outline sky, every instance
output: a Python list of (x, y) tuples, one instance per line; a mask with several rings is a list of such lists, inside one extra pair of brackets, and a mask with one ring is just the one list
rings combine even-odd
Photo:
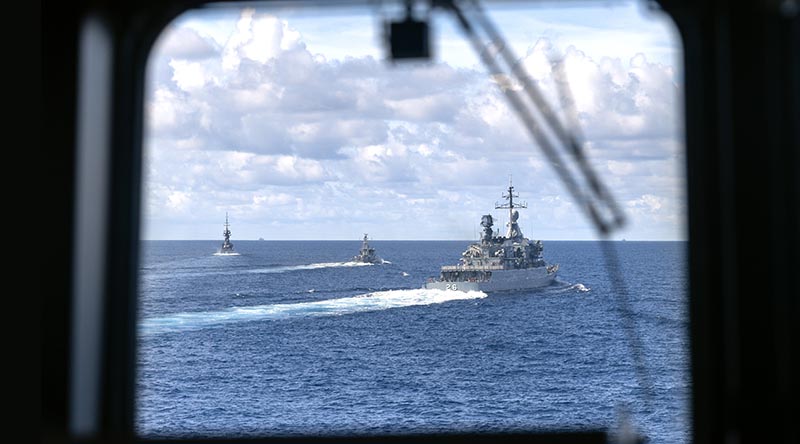
[[(595, 228), (575, 204), (537, 144), (508, 105), (496, 79), (489, 76), (450, 16), (438, 11), (431, 14), (433, 59), (419, 63), (389, 63), (381, 38), (382, 21), (393, 16), (393, 11), (362, 8), (295, 10), (257, 5), (245, 7), (209, 7), (184, 13), (164, 30), (149, 56), (145, 112), (143, 239), (221, 239), (226, 212), (230, 220), (233, 241), (259, 238), (282, 240), (358, 240), (367, 232), (375, 240), (472, 240), (478, 237), (481, 214), (493, 214), (501, 227), (508, 220), (505, 211), (493, 209), (512, 177), (514, 188), (529, 208), (520, 210), (520, 225), (527, 238), (549, 240), (589, 240), (598, 238)], [(625, 212), (629, 223), (610, 237), (631, 240), (686, 240), (685, 180), (682, 117), (681, 42), (672, 23), (663, 13), (636, 2), (575, 2), (570, 4), (509, 2), (489, 4), (487, 11), (545, 97), (557, 104), (551, 61), (562, 58), (574, 101), (585, 149), (591, 164)]]

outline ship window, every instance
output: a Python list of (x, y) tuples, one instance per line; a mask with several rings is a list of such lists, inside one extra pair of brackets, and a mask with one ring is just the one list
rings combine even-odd
[[(416, 3), (412, 16), (429, 24), (431, 59), (389, 61), (383, 37), (407, 12), (402, 4), (303, 8), (262, 3), (206, 6), (183, 13), (165, 29), (152, 50), (147, 67), (135, 426), (142, 438), (305, 436), (473, 432), (515, 432), (566, 428), (613, 431), (630, 428), (656, 442), (689, 442), (690, 394), (688, 331), (681, 46), (673, 23), (650, 3), (622, 1), (561, 5), (491, 2), (485, 8), (532, 80), (568, 128), (579, 127), (588, 161), (626, 214), (629, 223), (603, 242), (502, 92), (521, 87), (511, 78), (490, 75), (451, 14)], [(524, 286), (549, 274), (554, 278), (541, 287), (499, 292), (483, 284)], [(609, 272), (604, 251), (611, 244), (619, 265)], [(521, 238), (542, 242), (519, 247)], [(534, 268), (543, 275), (514, 274)]]

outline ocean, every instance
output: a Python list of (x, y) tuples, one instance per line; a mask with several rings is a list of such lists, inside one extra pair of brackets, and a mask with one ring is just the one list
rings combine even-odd
[(690, 374), (689, 370), (687, 246), (685, 242), (613, 242), (630, 296), (631, 311), (642, 348), (652, 398), (644, 397), (599, 241), (543, 241), (546, 262), (560, 264), (558, 281), (545, 289), (503, 294), (467, 293), (420, 289), (428, 277), (437, 276), (440, 265), (455, 264), (470, 241), (369, 241), (386, 264), (362, 266), (349, 261), (362, 244), (356, 241), (234, 241), (237, 256), (214, 255), (220, 241), (142, 241), (139, 317), (136, 428), (142, 437), (298, 436), (470, 432), (494, 433), (549, 430), (614, 429), (623, 420), (653, 443), (685, 443), (690, 441)]

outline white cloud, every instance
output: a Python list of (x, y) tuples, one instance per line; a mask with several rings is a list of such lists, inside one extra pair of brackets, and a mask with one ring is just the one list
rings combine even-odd
[(658, 212), (660, 210), (665, 206), (665, 199), (651, 194), (644, 194), (640, 198), (628, 201), (626, 205), (634, 211), (643, 210), (652, 213)]
[(167, 196), (167, 200), (166, 204), (169, 208), (180, 212), (186, 209), (186, 208), (190, 202), (191, 195), (189, 193), (181, 191), (171, 191)]
[(216, 57), (219, 53), (219, 47), (212, 38), (188, 27), (176, 27), (170, 26), (162, 32), (161, 37), (156, 44), (153, 52), (183, 59), (202, 59)]
[(165, 89), (157, 89), (154, 94), (154, 98), (150, 103), (147, 110), (148, 124), (151, 130), (158, 132), (177, 126), (179, 114), (184, 115), (192, 112), (187, 109), (179, 109), (182, 103), (174, 98), (174, 93)]
[(635, 167), (632, 162), (622, 161), (609, 160), (607, 163), (608, 170), (614, 174), (622, 176), (631, 174), (634, 171)]
[(236, 70), (244, 59), (263, 64), (276, 57), (284, 51), (290, 50), (302, 45), (300, 41), (300, 34), (289, 27), (287, 22), (281, 20), (274, 16), (261, 14), (256, 14), (255, 9), (249, 8), (243, 10), (236, 27), (237, 32), (232, 35), (223, 49), (222, 62), (223, 68), (227, 70)]
[[(590, 236), (589, 223), (572, 203), (549, 164), (492, 81), (479, 69), (457, 68), (442, 62), (392, 68), (370, 56), (331, 57), (308, 50), (301, 33), (286, 20), (245, 8), (223, 46), (187, 26), (163, 37), (151, 59), (151, 82), (147, 105), (147, 214), (154, 220), (219, 219), (219, 212), (229, 208), (241, 220), (272, 227), (276, 209), (305, 224), (303, 233), (331, 233), (323, 228), (333, 220), (351, 221), (357, 233), (372, 224), (398, 237), (418, 237), (423, 234), (409, 227), (427, 226), (424, 237), (471, 237), (473, 219), (491, 210), (511, 173), (518, 190), (536, 209), (526, 216), (537, 231), (563, 238)], [(562, 57), (592, 163), (637, 222), (647, 223), (653, 236), (672, 236), (683, 214), (682, 142), (678, 125), (678, 88), (673, 67), (650, 61), (644, 53), (628, 59), (591, 57), (574, 46), (561, 50), (547, 40), (534, 39), (521, 61), (546, 96), (558, 105), (550, 57)]]
[(256, 206), (260, 206), (264, 205), (269, 207), (276, 206), (285, 205), (295, 201), (294, 197), (288, 194), (284, 193), (280, 193), (276, 194), (265, 195), (261, 194), (255, 194), (253, 197), (253, 204)]
[(435, 94), (422, 97), (416, 97), (397, 100), (386, 100), (386, 106), (393, 112), (394, 118), (413, 121), (422, 121), (427, 122), (444, 120), (448, 121), (452, 120), (452, 116), (456, 114), (463, 98), (445, 94)]
[(181, 89), (185, 91), (190, 91), (199, 89), (205, 86), (211, 80), (200, 63), (196, 62), (191, 62), (183, 60), (172, 60), (169, 65), (173, 68), (173, 75), (172, 79), (177, 85)]

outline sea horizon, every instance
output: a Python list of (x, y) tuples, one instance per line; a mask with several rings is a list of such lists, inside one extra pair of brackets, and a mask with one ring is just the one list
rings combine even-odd
[[(688, 239), (678, 240), (661, 240), (639, 239), (547, 239), (543, 238), (535, 239), (531, 238), (531, 240), (540, 240), (543, 242), (688, 242)], [(362, 238), (344, 239), (241, 239), (237, 240), (232, 238), (231, 242), (260, 242), (264, 241), (275, 242), (361, 242)], [(389, 239), (373, 238), (369, 237), (369, 242), (401, 242), (405, 241), (414, 242), (474, 242), (480, 239)], [(169, 242), (186, 241), (209, 242), (220, 242), (222, 239), (140, 239), (140, 242), (155, 242), (160, 241)]]

